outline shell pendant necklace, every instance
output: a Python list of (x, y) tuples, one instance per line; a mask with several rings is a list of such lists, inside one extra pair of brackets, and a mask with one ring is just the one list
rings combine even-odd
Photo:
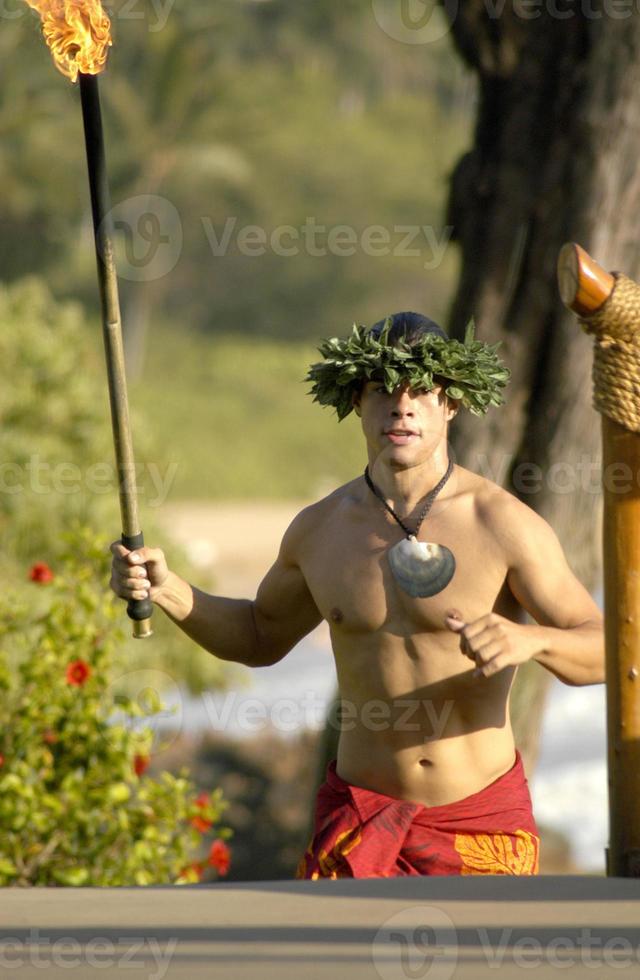
[(428, 494), (420, 514), (414, 532), (409, 528), (388, 504), (381, 492), (371, 480), (367, 466), (364, 473), (364, 478), (369, 488), (404, 531), (406, 538), (390, 548), (387, 553), (390, 566), (394, 577), (403, 590), (413, 597), (425, 598), (438, 594), (449, 584), (455, 572), (456, 564), (454, 556), (446, 546), (418, 541), (417, 537), (420, 527), (430, 510), (437, 496), (447, 482), (453, 470), (453, 461), (449, 460), (446, 472), (439, 482)]

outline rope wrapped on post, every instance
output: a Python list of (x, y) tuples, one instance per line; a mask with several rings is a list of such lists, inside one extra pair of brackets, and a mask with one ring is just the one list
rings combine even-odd
[(640, 594), (638, 587), (640, 580), (640, 286), (621, 273), (607, 273), (577, 243), (566, 243), (558, 258), (558, 283), (563, 303), (577, 315), (584, 330), (594, 338), (593, 388), (595, 409), (601, 413), (603, 492), (603, 543), (609, 808), (609, 846), (606, 859), (608, 876), (640, 878)]
[(593, 389), (594, 408), (631, 432), (640, 432), (640, 286), (620, 272), (612, 272), (615, 282), (611, 295), (596, 312), (580, 316), (580, 322), (584, 330), (594, 336)]

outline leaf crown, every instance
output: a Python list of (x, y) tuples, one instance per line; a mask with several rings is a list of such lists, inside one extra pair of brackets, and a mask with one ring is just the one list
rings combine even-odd
[(489, 407), (504, 404), (502, 392), (511, 374), (496, 354), (500, 344), (488, 345), (475, 339), (475, 327), (473, 318), (467, 326), (463, 342), (433, 333), (425, 333), (410, 344), (402, 339), (387, 342), (392, 320), (389, 316), (380, 332), (375, 334), (364, 326), (353, 324), (350, 336), (345, 339), (333, 338), (322, 341), (318, 349), (324, 360), (311, 365), (304, 381), (313, 383), (309, 392), (320, 405), (334, 407), (341, 422), (353, 410), (353, 397), (367, 381), (376, 380), (382, 382), (389, 394), (400, 384), (407, 382), (412, 389), (429, 391), (444, 378), (446, 382), (445, 393), (475, 415), (484, 415)]

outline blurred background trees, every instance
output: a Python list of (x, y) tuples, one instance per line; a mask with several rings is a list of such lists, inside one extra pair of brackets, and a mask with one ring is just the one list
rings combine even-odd
[[(457, 267), (453, 253), (438, 264), (422, 235), (414, 244), (421, 254), (371, 257), (357, 247), (352, 255), (308, 255), (302, 242), (297, 256), (277, 255), (269, 246), (263, 256), (244, 255), (237, 247), (236, 233), (246, 225), (259, 225), (268, 233), (287, 224), (299, 230), (310, 216), (321, 226), (348, 225), (358, 234), (373, 224), (392, 230), (393, 245), (403, 236), (393, 233), (394, 225), (429, 226), (441, 232), (443, 198), (450, 168), (467, 141), (473, 88), (469, 73), (451, 63), (447, 41), (426, 52), (390, 42), (372, 16), (368, 0), (298, 4), (283, 0), (260, 3), (230, 2), (199, 5), (187, 0), (176, 0), (160, 30), (151, 4), (111, 3), (114, 45), (102, 86), (113, 202), (148, 193), (166, 197), (179, 211), (184, 240), (175, 270), (143, 291), (150, 313), (180, 327), (191, 325), (216, 334), (238, 331), (281, 338), (312, 339), (403, 306), (427, 306), (436, 317), (444, 312)], [(11, 279), (36, 269), (53, 282), (57, 294), (78, 296), (96, 308), (77, 92), (51, 69), (35, 16), (29, 11), (3, 25), (2, 83), (0, 172), (11, 177), (1, 205), (3, 277)], [(205, 230), (212, 227), (219, 238), (229, 217), (237, 221), (226, 255), (214, 256)], [(124, 281), (125, 304), (140, 291)]]
[[(332, 414), (308, 403), (301, 384), (317, 340), (401, 308), (422, 310), (443, 319), (459, 267), (456, 250), (446, 247), (451, 230), (444, 222), (444, 203), (451, 169), (470, 138), (475, 85), (472, 74), (453, 58), (448, 37), (424, 49), (394, 42), (380, 29), (367, 0), (297, 4), (284, 0), (256, 4), (234, 0), (202, 6), (186, 0), (161, 5), (118, 0), (109, 5), (115, 41), (101, 86), (112, 197), (119, 224), (118, 263), (132, 401), (157, 434), (176, 473), (171, 492), (178, 497), (309, 497), (350, 477), (363, 459), (356, 425), (334, 426)], [(5, 283), (37, 272), (56, 298), (80, 300), (91, 331), (97, 330), (97, 296), (78, 92), (52, 68), (35, 13), (16, 1), (15, 15), (4, 20), (0, 66), (0, 169), (7, 191), (0, 201), (0, 266)], [(144, 236), (162, 234), (139, 217), (141, 210), (171, 211), (170, 271), (147, 277), (128, 260), (155, 250)], [(232, 466), (215, 451), (202, 453), (206, 419), (232, 417), (244, 443)], [(262, 228), (268, 242), (261, 254), (243, 245), (241, 234), (249, 226)]]

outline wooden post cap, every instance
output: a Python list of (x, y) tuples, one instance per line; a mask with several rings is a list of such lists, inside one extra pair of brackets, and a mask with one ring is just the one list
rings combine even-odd
[(557, 266), (558, 284), (561, 298), (564, 304), (579, 316), (587, 316), (597, 311), (609, 298), (615, 283), (614, 277), (599, 266), (584, 249), (575, 243), (566, 243), (560, 250)]

